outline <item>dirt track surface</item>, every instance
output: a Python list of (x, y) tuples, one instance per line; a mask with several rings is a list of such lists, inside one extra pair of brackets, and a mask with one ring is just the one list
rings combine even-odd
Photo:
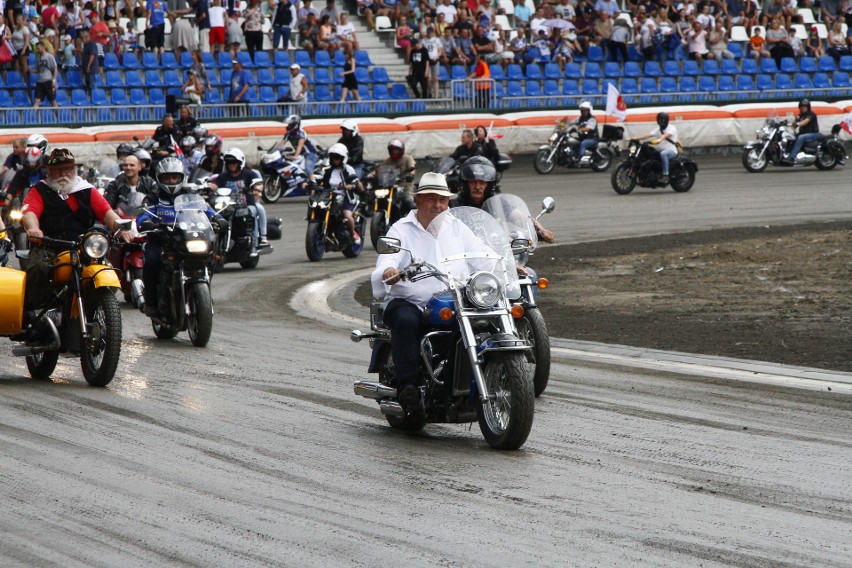
[(539, 302), (553, 336), (658, 349), (741, 358), (852, 372), (852, 293), (852, 221), (844, 223), (729, 229), (541, 248), (530, 264), (551, 282), (550, 288), (539, 294)]

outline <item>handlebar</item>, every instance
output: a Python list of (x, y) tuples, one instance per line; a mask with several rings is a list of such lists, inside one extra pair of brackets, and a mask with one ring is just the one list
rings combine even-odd
[(45, 236), (40, 237), (29, 237), (29, 240), (34, 244), (39, 244), (51, 248), (62, 248), (63, 251), (78, 246), (78, 241), (69, 241), (60, 239), (56, 239)]

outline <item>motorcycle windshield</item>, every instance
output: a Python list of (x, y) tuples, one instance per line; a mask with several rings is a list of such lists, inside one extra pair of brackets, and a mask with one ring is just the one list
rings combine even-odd
[(494, 217), (502, 227), (508, 237), (510, 242), (515, 239), (527, 239), (531, 244), (531, 251), (537, 247), (537, 235), (530, 212), (525, 202), (517, 195), (498, 193), (484, 202), (482, 210)]
[(143, 212), (143, 204), (147, 195), (137, 191), (132, 191), (127, 196), (122, 198), (119, 206), (125, 216), (136, 218)]
[(446, 175), (452, 170), (455, 164), (455, 160), (450, 157), (441, 158), (433, 170), (434, 172)]
[(507, 235), (497, 220), (489, 214), (477, 208), (467, 207), (457, 207), (448, 210), (437, 216), (429, 226), (428, 231), (436, 237), (436, 257), (439, 267), (447, 276), (451, 286), (455, 288), (463, 288), (474, 273), (485, 272), (493, 274), (500, 284), (505, 297), (518, 297), (520, 293), (516, 266)]
[(376, 179), (377, 181), (377, 187), (382, 188), (388, 188), (394, 185), (398, 177), (399, 170), (395, 166), (383, 165), (377, 169)]
[(176, 225), (181, 229), (185, 231), (193, 231), (202, 232), (213, 228), (206, 214), (207, 205), (201, 197), (195, 194), (184, 194), (179, 196), (175, 199), (174, 206), (176, 214)]

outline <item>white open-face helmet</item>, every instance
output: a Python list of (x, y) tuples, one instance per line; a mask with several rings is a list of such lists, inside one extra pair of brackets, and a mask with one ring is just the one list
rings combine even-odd
[(580, 103), (579, 108), (581, 112), (585, 110), (591, 113), (593, 109), (593, 106), (591, 102), (588, 101), (584, 101)]
[(28, 147), (37, 147), (44, 154), (46, 151), (48, 145), (48, 141), (43, 135), (39, 134), (32, 134), (27, 138), (26, 145)]
[(351, 132), (353, 136), (357, 135), (359, 132), (357, 124), (354, 119), (343, 119), (340, 124), (340, 128), (347, 130)]
[(240, 165), (240, 169), (244, 168), (246, 163), (246, 159), (244, 154), (239, 148), (233, 147), (225, 152), (222, 157), (223, 161), (227, 167), (228, 161), (237, 161)]
[(345, 145), (340, 143), (336, 143), (331, 146), (328, 151), (329, 161), (335, 158), (338, 156), (342, 157), (342, 163), (345, 164), (348, 159), (348, 149)]

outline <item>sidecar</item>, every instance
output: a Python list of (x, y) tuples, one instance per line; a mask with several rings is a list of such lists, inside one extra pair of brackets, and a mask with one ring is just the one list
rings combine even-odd
[(0, 335), (14, 335), (21, 332), (23, 319), (26, 277), (26, 272), (6, 267), (0, 267)]

